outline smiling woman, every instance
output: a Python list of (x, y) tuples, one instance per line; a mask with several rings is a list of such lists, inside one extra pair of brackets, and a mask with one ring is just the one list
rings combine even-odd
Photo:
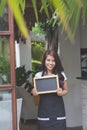
[[(34, 87), (31, 92), (35, 96), (40, 95), (40, 98), (38, 110), (38, 118), (37, 116), (38, 123), (37, 130), (48, 130), (50, 129), (55, 130), (59, 129), (60, 130), (66, 130), (66, 120), (64, 104), (62, 96), (66, 95), (68, 91), (67, 80), (65, 73), (59, 58), (56, 52), (52, 50), (46, 50), (43, 56), (42, 62), (41, 71), (37, 72), (35, 76), (35, 77), (37, 83), (35, 84), (34, 85), (38, 86), (36, 87)], [(56, 77), (57, 74), (59, 77), (59, 81), (63, 80), (62, 81), (62, 85), (60, 81), (59, 83), (59, 88), (56, 84), (56, 81), (51, 77), (54, 76)], [(38, 92), (38, 88), (39, 86), (40, 90), (42, 89), (44, 92), (40, 93)], [(50, 88), (50, 92), (47, 93), (46, 94), (44, 90), (48, 89), (46, 90), (49, 90)], [(37, 82), (38, 80), (39, 79), (44, 79), (43, 84), (42, 82), (41, 84), (42, 80), (39, 80), (39, 82)], [(48, 80), (50, 75), (50, 81), (47, 82), (47, 78)], [(54, 88), (55, 87), (55, 91), (52, 91)], [(35, 79), (34, 81), (34, 83), (35, 83)], [(46, 89), (44, 88), (46, 87)], [(54, 106), (56, 107), (53, 107)]]

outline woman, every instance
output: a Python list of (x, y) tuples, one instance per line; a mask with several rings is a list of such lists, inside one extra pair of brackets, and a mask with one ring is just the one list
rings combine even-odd
[[(65, 80), (67, 80), (66, 76), (64, 72), (64, 70), (61, 64), (61, 62), (58, 55), (57, 54), (57, 53), (52, 50), (47, 50), (44, 54), (42, 62), (41, 71), (35, 74), (37, 75), (34, 76), (38, 77), (45, 76), (45, 75), (49, 75), (58, 74), (59, 78), (59, 85), (60, 87), (58, 88), (56, 93), (50, 93), (44, 94), (40, 94), (40, 99), (38, 111), (38, 126), (37, 130), (66, 130), (66, 118), (65, 113), (64, 104), (62, 96), (66, 95), (68, 91), (67, 85), (67, 81)], [(32, 90), (32, 94), (35, 96), (36, 95), (38, 95), (36, 90), (35, 89), (34, 87)]]

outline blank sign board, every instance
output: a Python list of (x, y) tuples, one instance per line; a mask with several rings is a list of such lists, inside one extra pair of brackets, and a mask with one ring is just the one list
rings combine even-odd
[(54, 75), (50, 76), (43, 76), (39, 78), (37, 77), (34, 78), (34, 86), (38, 93), (38, 94), (42, 94), (45, 93), (43, 94), (47, 93), (51, 93), (56, 92), (56, 91), (59, 86), (59, 84), (58, 75)]

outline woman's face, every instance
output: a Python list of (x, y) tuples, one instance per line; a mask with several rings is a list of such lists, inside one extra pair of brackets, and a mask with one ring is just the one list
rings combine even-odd
[(53, 68), (54, 69), (56, 62), (55, 64), (55, 60), (53, 56), (49, 55), (48, 54), (45, 61), (45, 65), (47, 69), (47, 71), (52, 72)]

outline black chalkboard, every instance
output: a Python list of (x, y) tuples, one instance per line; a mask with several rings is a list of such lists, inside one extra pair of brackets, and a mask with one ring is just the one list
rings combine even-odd
[(39, 78), (37, 77), (34, 78), (34, 86), (38, 93), (38, 94), (47, 93), (51, 93), (56, 92), (56, 91), (59, 86), (59, 84), (58, 75), (53, 75), (51, 76), (44, 76)]

